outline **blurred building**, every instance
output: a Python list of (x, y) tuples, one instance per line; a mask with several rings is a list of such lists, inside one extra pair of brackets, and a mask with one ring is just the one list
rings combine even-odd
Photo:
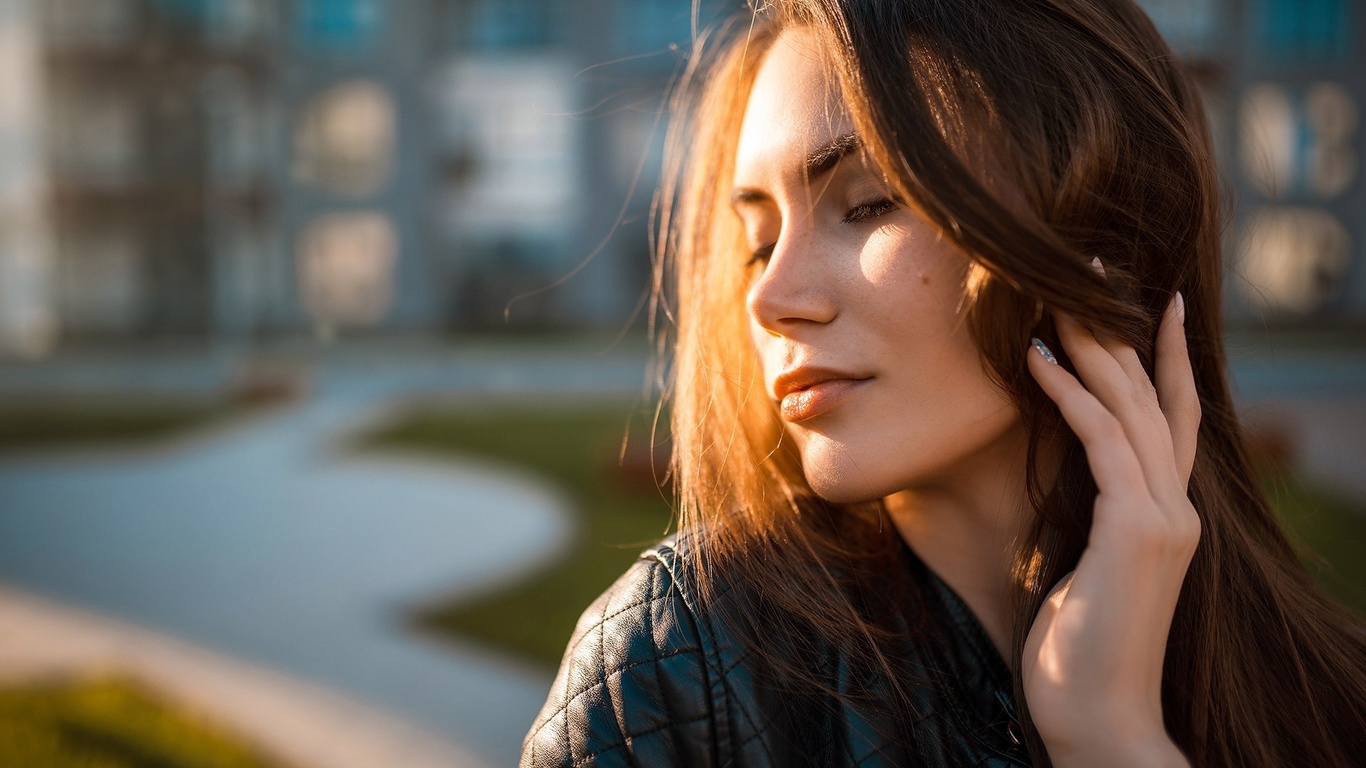
[(0, 214), (7, 224), (0, 254), (0, 348), (34, 354), (61, 340), (176, 338), (233, 340), (302, 332), (620, 324), (632, 313), (649, 280), (645, 212), (657, 176), (660, 97), (691, 35), (689, 0), (404, 0), (0, 0), (0, 57), (5, 85), (0, 124)]
[[(418, 83), (427, 63), (423, 45), (406, 45), (402, 32), (425, 27), (415, 4), (354, 0), (52, 0), (27, 4), (31, 28), (40, 29), (49, 225), (55, 249), (51, 303), (62, 337), (73, 339), (123, 337), (236, 338), (262, 333), (379, 324), (425, 326), (426, 287), (421, 206), (426, 194)], [(400, 141), (400, 113), (413, 126)]]
[[(36, 355), (62, 341), (169, 338), (233, 341), (283, 334), (564, 326), (622, 326), (644, 298), (650, 269), (648, 213), (662, 155), (661, 95), (684, 61), (694, 21), (689, 0), (0, 0), (0, 351)], [(1236, 215), (1229, 232), (1229, 306), (1235, 322), (1366, 325), (1366, 187), (1362, 183), (1365, 12), (1354, 0), (1141, 0), (1161, 29), (1197, 70), (1205, 89)], [(702, 23), (741, 0), (709, 0), (697, 11)]]
[(1366, 188), (1362, 176), (1366, 137), (1361, 120), (1366, 97), (1366, 8), (1356, 0), (1139, 0), (1174, 47), (1193, 64), (1204, 86), (1233, 215), (1227, 239), (1227, 306), (1231, 320), (1252, 326), (1295, 325), (1366, 327)]
[(44, 88), (41, 33), (33, 19), (32, 0), (0, 0), (0, 353), (40, 354), (54, 344), (58, 329), (57, 311), (53, 304), (56, 261), (47, 220), (48, 178), (44, 155)]

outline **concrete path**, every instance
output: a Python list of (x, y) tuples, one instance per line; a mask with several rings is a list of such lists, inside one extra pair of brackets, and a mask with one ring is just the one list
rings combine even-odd
[[(549, 677), (474, 648), (436, 642), (413, 634), (403, 624), (408, 606), (454, 591), (476, 591), (514, 578), (557, 554), (572, 533), (557, 490), (503, 468), (336, 454), (337, 441), (402, 397), (440, 392), (445, 397), (474, 397), (487, 392), (533, 398), (640, 392), (644, 364), (639, 358), (578, 363), (537, 354), (406, 366), (343, 362), (319, 369), (313, 398), (300, 407), (165, 451), (128, 455), (60, 456), (0, 461), (0, 579), (58, 600), (98, 611), (344, 692), (447, 739), (494, 765), (514, 765), (522, 737), (548, 691)], [(173, 382), (140, 370), (147, 392), (168, 389)], [(70, 385), (88, 386), (89, 374), (81, 374)], [(61, 388), (60, 370), (48, 387)]]
[(0, 587), (0, 684), (84, 677), (106, 673), (130, 676), (153, 687), (160, 694), (244, 739), (282, 762), (302, 768), (373, 768), (377, 766), (403, 766), (407, 768), (488, 768), (489, 763), (390, 716), (319, 687), (146, 630), (65, 607), (10, 588)]

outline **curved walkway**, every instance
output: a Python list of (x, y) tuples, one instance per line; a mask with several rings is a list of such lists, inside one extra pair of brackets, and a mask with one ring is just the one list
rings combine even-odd
[(636, 361), (578, 366), (568, 373), (540, 357), (472, 366), (451, 362), (419, 370), (329, 368), (317, 377), (318, 394), (305, 405), (165, 451), (132, 455), (50, 457), (0, 461), (0, 580), (343, 691), (453, 741), (495, 765), (513, 765), (525, 731), (545, 696), (550, 678), (479, 650), (418, 637), (404, 628), (405, 607), (453, 590), (476, 590), (535, 567), (557, 553), (571, 534), (560, 496), (537, 481), (493, 468), (390, 458), (337, 456), (334, 442), (401, 396), (419, 392), (588, 393), (640, 391), (641, 369)]
[(0, 683), (107, 673), (130, 675), (155, 687), (158, 693), (210, 718), (221, 727), (246, 739), (283, 763), (309, 768), (372, 768), (376, 766), (403, 766), (407, 768), (486, 768), (490, 763), (401, 721), (325, 689), (149, 631), (59, 605), (10, 588), (0, 587)]

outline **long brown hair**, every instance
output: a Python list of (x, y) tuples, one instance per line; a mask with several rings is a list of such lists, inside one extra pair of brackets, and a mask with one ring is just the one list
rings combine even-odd
[[(1169, 734), (1196, 765), (1348, 765), (1366, 753), (1366, 628), (1323, 593), (1302, 566), (1272, 512), (1248, 461), (1226, 379), (1220, 327), (1221, 214), (1210, 142), (1198, 93), (1147, 18), (1129, 0), (779, 0), (702, 36), (678, 90), (661, 209), (657, 291), (673, 335), (669, 385), (680, 523), (696, 540), (694, 566), (704, 598), (720, 572), (757, 595), (768, 628), (814, 631), (890, 675), (882, 628), (856, 594), (892, 557), (895, 536), (879, 502), (835, 506), (812, 493), (764, 387), (744, 316), (743, 231), (728, 205), (735, 146), (751, 83), (769, 46), (784, 26), (805, 25), (820, 37), (862, 140), (893, 186), (971, 259), (964, 308), (986, 370), (1017, 407), (1028, 432), (1028, 500), (1038, 515), (1016, 554), (1013, 654), (1017, 671), (1026, 633), (1048, 590), (1075, 565), (1086, 544), (1096, 490), (1080, 444), (1027, 372), (1024, 355), (1031, 335), (1060, 350), (1046, 309), (1060, 309), (1134, 346), (1150, 373), (1160, 312), (1178, 289), (1185, 297), (1188, 341), (1203, 415), (1189, 492), (1204, 531), (1175, 615), (1164, 667), (1163, 701)], [(984, 143), (1017, 199), (1007, 206), (968, 159)], [(1057, 450), (1062, 466), (1048, 488), (1039, 479), (1043, 450)], [(1023, 713), (1034, 763), (1048, 765), (1047, 754)], [(1103, 279), (1087, 265), (1097, 255), (1106, 267)]]

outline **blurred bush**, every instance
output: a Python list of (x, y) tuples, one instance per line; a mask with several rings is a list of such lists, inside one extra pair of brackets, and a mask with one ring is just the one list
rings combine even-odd
[(23, 397), (10, 397), (0, 404), (0, 455), (24, 453), (36, 450), (100, 447), (121, 448), (169, 439), (243, 413), (247, 407), (221, 398), (131, 398), (114, 396), (48, 397), (34, 395)]
[(284, 764), (271, 759), (192, 712), (172, 704), (141, 684), (119, 676), (32, 684), (0, 689), (0, 766), (7, 768), (284, 768)]

